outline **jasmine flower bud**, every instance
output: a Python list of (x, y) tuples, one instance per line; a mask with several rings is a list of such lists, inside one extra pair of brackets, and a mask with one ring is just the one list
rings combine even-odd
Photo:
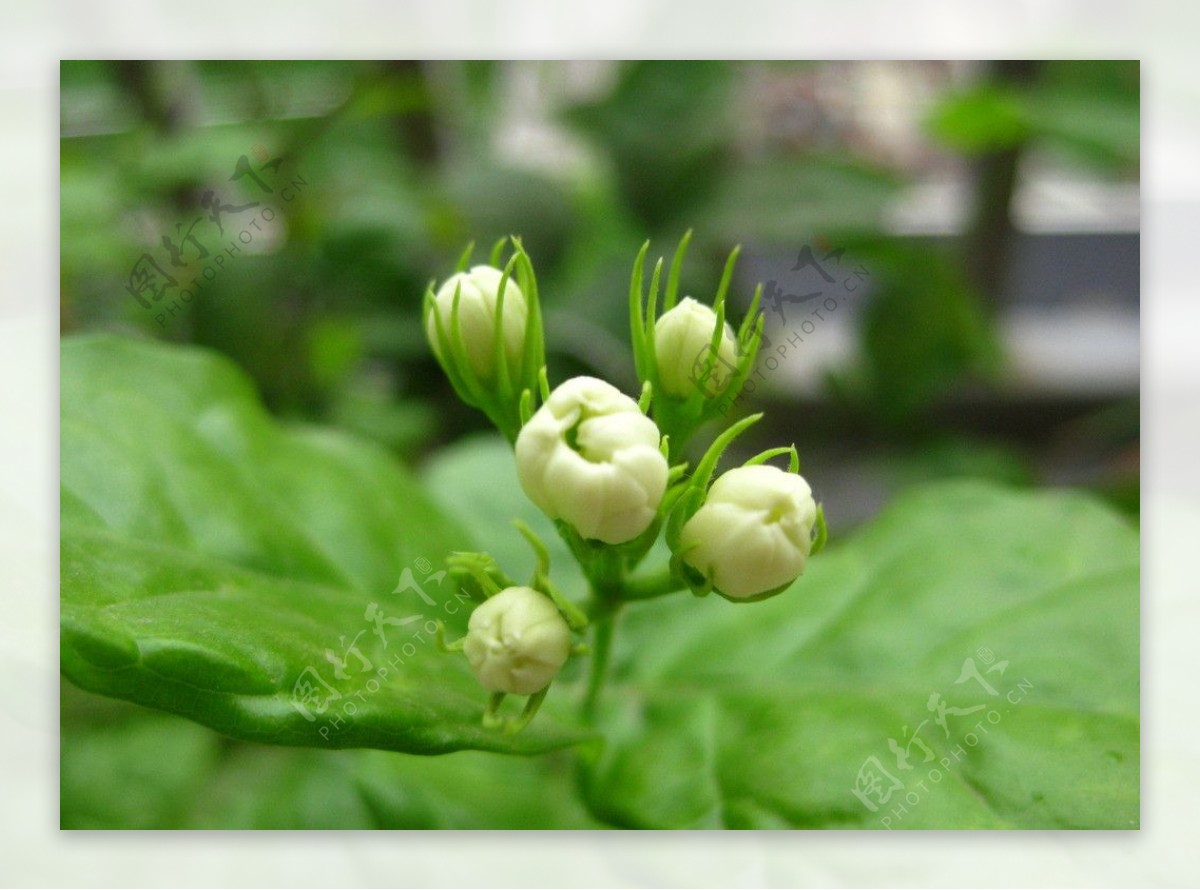
[(809, 484), (800, 476), (766, 464), (733, 468), (719, 477), (709, 490), (703, 505), (683, 526), (680, 551), (683, 561), (711, 580), (715, 588), (730, 598), (743, 599), (782, 589), (802, 574), (812, 547), (812, 532), (817, 519), (817, 510)]
[(614, 545), (630, 541), (646, 530), (655, 519), (667, 485), (668, 464), (660, 449), (660, 433), (654, 422), (643, 414), (634, 401), (603, 380), (584, 376), (566, 381), (555, 390), (521, 430), (514, 445), (519, 480), (527, 496), (551, 518), (564, 520), (586, 538)]
[(464, 650), (472, 671), (482, 686), (490, 692), (531, 695), (542, 690), (553, 680), (567, 660), (571, 647), (570, 629), (555, 605), (548, 597), (529, 587), (518, 586), (505, 588), (477, 607), (470, 616)]
[[(475, 375), (480, 381), (491, 381), (496, 377), (495, 346), (497, 299), (503, 272), (495, 268), (479, 264), (466, 272), (457, 273), (444, 282), (435, 295), (433, 309), (426, 319), (426, 334), (437, 356), (444, 361), (451, 352), (450, 344), (441, 338), (460, 338), (467, 361)], [(519, 373), (524, 343), (527, 313), (526, 299), (515, 281), (511, 277), (505, 285), (502, 318), (502, 345), (511, 380), (516, 380)], [(453, 309), (456, 290), (460, 290), (457, 330), (453, 324)]]
[[(660, 387), (664, 393), (680, 398), (686, 398), (699, 388), (708, 398), (716, 398), (726, 389), (737, 366), (737, 343), (731, 326), (725, 324), (715, 355), (711, 344), (718, 320), (716, 312), (710, 307), (687, 297), (657, 319), (654, 330), (654, 345)], [(711, 361), (711, 371), (705, 371)]]

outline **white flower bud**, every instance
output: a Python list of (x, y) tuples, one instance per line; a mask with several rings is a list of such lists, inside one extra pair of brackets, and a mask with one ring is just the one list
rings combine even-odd
[(553, 680), (567, 660), (571, 649), (570, 629), (555, 605), (548, 597), (530, 587), (508, 587), (477, 607), (470, 616), (464, 650), (473, 673), (484, 688), (491, 692), (530, 695), (543, 689)]
[[(698, 388), (709, 398), (717, 398), (727, 387), (737, 364), (737, 346), (732, 328), (726, 324), (713, 361), (712, 339), (717, 321), (716, 312), (710, 307), (688, 297), (658, 318), (655, 324), (655, 353), (661, 389), (670, 395), (684, 399)], [(710, 374), (705, 376), (706, 363), (712, 360), (714, 364)]]
[(565, 520), (585, 538), (616, 545), (634, 539), (649, 527), (654, 520), (666, 488), (669, 465), (660, 450), (660, 432), (653, 421), (641, 413), (638, 404), (605, 381), (586, 376), (570, 379), (555, 389), (545, 403), (521, 429), (515, 447), (518, 476), (526, 495), (551, 518)]
[[(481, 381), (490, 381), (496, 377), (494, 346), (496, 326), (497, 298), (503, 272), (490, 266), (479, 265), (466, 272), (457, 273), (444, 282), (436, 293), (433, 311), (427, 316), (426, 332), (434, 352), (444, 360), (451, 354), (449, 344), (441, 342), (438, 332), (438, 319), (446, 338), (455, 337), (452, 323), (455, 292), (461, 286), (458, 315), (458, 329), (470, 367)], [(524, 345), (527, 314), (526, 300), (515, 280), (511, 276), (505, 287), (503, 309), (503, 346), (511, 380), (515, 381), (519, 372)]]
[(766, 464), (733, 468), (719, 477), (710, 489), (703, 505), (683, 526), (680, 542), (684, 561), (712, 580), (717, 589), (730, 598), (749, 598), (787, 585), (803, 572), (812, 546), (812, 534), (817, 512), (809, 484), (800, 476)]

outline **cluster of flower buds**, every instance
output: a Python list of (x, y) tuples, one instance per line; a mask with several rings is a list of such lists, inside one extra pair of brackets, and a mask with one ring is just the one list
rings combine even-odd
[[(714, 478), (716, 466), (729, 444), (762, 415), (743, 418), (719, 435), (690, 474), (680, 455), (686, 442), (703, 424), (723, 417), (751, 371), (762, 336), (759, 288), (738, 331), (726, 322), (726, 298), (738, 252), (731, 252), (711, 307), (689, 297), (678, 299), (680, 270), (691, 234), (686, 234), (675, 253), (658, 313), (663, 258), (654, 265), (647, 296), (643, 286), (648, 241), (636, 258), (628, 297), (634, 357), (642, 389), (637, 401), (603, 380), (586, 376), (566, 380), (551, 392), (544, 364), (541, 319), (533, 267), (518, 240), (505, 267), (499, 268), (503, 242), (493, 250), (491, 265), (468, 268), (469, 251), (453, 277), (425, 294), (425, 327), (434, 352), (462, 399), (486, 412), (514, 446), (517, 474), (524, 493), (554, 522), (600, 597), (602, 611), (621, 604), (623, 582), (665, 528), (670, 555), (667, 586), (749, 603), (788, 590), (827, 539), (822, 509), (800, 471), (795, 446), (770, 449)], [(538, 553), (538, 566), (530, 585), (515, 585), (483, 554), (457, 554), (451, 569), (475, 578), (484, 599), (471, 616), (467, 635), (458, 644), (480, 684), (493, 695), (484, 720), (495, 723), (499, 700), (509, 694), (530, 696), (525, 714), (508, 728), (524, 726), (573, 651), (572, 634), (588, 626), (583, 612), (550, 583), (548, 553), (530, 529), (521, 528)], [(789, 458), (787, 471), (766, 462), (783, 455)]]

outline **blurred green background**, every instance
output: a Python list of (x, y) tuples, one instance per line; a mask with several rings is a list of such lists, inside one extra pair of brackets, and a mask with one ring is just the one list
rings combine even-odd
[[(546, 310), (552, 380), (585, 370), (633, 387), (624, 297), (634, 252), (649, 237), (653, 256), (669, 253), (686, 228), (696, 232), (684, 275), (684, 291), (710, 300), (727, 250), (744, 245), (733, 300), (742, 309), (759, 280), (795, 296), (831, 289), (812, 268), (792, 271), (801, 248), (866, 273), (864, 284), (766, 375), (748, 405), (777, 407), (761, 439), (796, 439), (840, 529), (869, 517), (896, 488), (927, 477), (969, 473), (1019, 482), (1088, 484), (1137, 511), (1139, 65), (1135, 62), (865, 62), (63, 62), (61, 73), (61, 313), (63, 332), (104, 329), (201, 344), (228, 354), (254, 376), (270, 408), (282, 415), (344, 426), (385, 443), (408, 463), (486, 423), (459, 403), (435, 365), (417, 322), (424, 284), (445, 275), (464, 244), (520, 233), (537, 264)], [(144, 253), (179, 284), (142, 306), (130, 291), (131, 273)], [(767, 327), (777, 347), (808, 317), (809, 305), (785, 303)], [(219, 233), (209, 216), (206, 194), (225, 207)], [(242, 158), (252, 172), (231, 181)]]
[[(839, 293), (839, 307), (795, 338), (813, 303), (783, 301), (769, 316), (760, 383), (738, 411), (768, 409), (768, 419), (738, 444), (746, 453), (795, 440), (836, 536), (854, 528), (904, 487), (939, 477), (977, 475), (1020, 486), (1071, 485), (1093, 489), (1136, 518), (1139, 508), (1139, 63), (1121, 61), (899, 62), (103, 62), (61, 65), (61, 315), (63, 334), (101, 330), (210, 347), (228, 355), (253, 376), (269, 408), (285, 418), (335, 425), (372, 438), (415, 467), (443, 445), (486, 429), (484, 417), (458, 402), (426, 346), (418, 315), (425, 284), (448, 274), (466, 242), (475, 240), (480, 258), (501, 235), (520, 234), (536, 265), (545, 312), (551, 381), (589, 372), (634, 390), (625, 295), (634, 254), (648, 237), (652, 256), (669, 255), (684, 230), (695, 229), (682, 292), (710, 300), (729, 249), (743, 245), (731, 299), (736, 320), (759, 281), (792, 295), (833, 292), (852, 273), (863, 286)], [(128, 709), (64, 689), (63, 727), (93, 728), (64, 749), (64, 824), (97, 825), (120, 817), (87, 810), (88, 785), (131, 735), (152, 748), (160, 730), (126, 719)], [(177, 734), (212, 758), (216, 737), (191, 725)], [(172, 801), (192, 787), (186, 771), (173, 778)], [(794, 268), (807, 248), (825, 269)]]

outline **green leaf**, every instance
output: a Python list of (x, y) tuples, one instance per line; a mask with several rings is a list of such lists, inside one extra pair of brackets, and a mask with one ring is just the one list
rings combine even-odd
[(934, 137), (954, 149), (969, 154), (1001, 150), (1024, 143), (1029, 134), (1029, 119), (1020, 93), (1012, 89), (991, 85), (982, 85), (945, 98), (935, 108), (928, 121), (928, 128)]
[(951, 148), (969, 155), (1014, 148), (1034, 138), (1075, 150), (1086, 159), (1135, 169), (1140, 153), (1140, 109), (1136, 89), (1131, 93), (1100, 88), (1090, 84), (1050, 85), (1026, 90), (986, 84), (945, 98), (935, 107), (927, 122), (931, 135)]
[[(1022, 492), (974, 481), (953, 481), (911, 491), (862, 531), (829, 545), (791, 590), (750, 607), (681, 595), (630, 605), (617, 628), (612, 681), (603, 694), (599, 726), (606, 744), (582, 750), (587, 801), (599, 819), (619, 826), (657, 828), (1134, 828), (1139, 819), (1138, 531), (1097, 500), (1073, 492)], [(482, 533), (519, 504), (520, 490), (509, 484), (511, 456), (500, 442), (478, 441), (445, 450), (429, 471), (441, 502)], [(903, 785), (873, 812), (853, 794), (860, 770), (872, 757)], [(915, 728), (934, 754), (931, 763), (914, 743), (908, 771), (899, 769), (887, 742), (906, 744), (905, 728)], [(933, 693), (950, 708), (983, 710), (964, 715), (947, 712), (945, 732), (927, 706)], [(522, 558), (516, 532), (495, 537), (512, 559)], [(997, 696), (970, 677), (957, 684), (968, 658)]]
[[(610, 743), (590, 767), (589, 797), (598, 813), (618, 825), (649, 827), (1134, 828), (1139, 819), (1138, 613), (1139, 573), (1137, 532), (1105, 507), (1078, 494), (1015, 494), (974, 482), (936, 485), (903, 498), (849, 544), (832, 546), (788, 592), (752, 608), (737, 608), (716, 599), (656, 601), (628, 614), (618, 633), (615, 687), (607, 697), (603, 729)], [(853, 794), (860, 768), (872, 757), (903, 785), (873, 811)], [(909, 771), (898, 769), (888, 739), (905, 746), (904, 728), (916, 728), (934, 756), (912, 745)], [(971, 714), (946, 713), (944, 730), (927, 706), (935, 693), (945, 705)], [(970, 676), (958, 684), (968, 658), (996, 695)]]
[(973, 292), (951, 260), (932, 249), (866, 241), (855, 254), (870, 272), (875, 288), (860, 317), (864, 373), (858, 378), (849, 374), (847, 395), (861, 399), (874, 421), (901, 425), (912, 420), (933, 401), (970, 376), (986, 378), (994, 375), (1001, 366), (1001, 351), (993, 327), (977, 293)]
[(221, 737), (193, 723), (85, 694), (67, 684), (62, 684), (62, 722), (60, 752), (60, 827), (64, 829), (152, 829), (179, 827), (189, 803), (203, 796), (207, 780), (221, 758)]
[(326, 751), (263, 746), (224, 740), (209, 730), (180, 718), (94, 697), (64, 685), (61, 783), (61, 827), (71, 829), (564, 829), (605, 827), (588, 815), (575, 790), (570, 761), (561, 755), (516, 759), (495, 753), (465, 751), (436, 758), (379, 751)]
[(1075, 150), (1085, 157), (1101, 162), (1114, 163), (1136, 171), (1140, 155), (1141, 135), (1140, 107), (1136, 95), (1131, 99), (1081, 90), (1058, 89), (1041, 92), (1028, 96), (1025, 101), (1031, 127), (1036, 134)]
[[(228, 362), (206, 352), (105, 337), (65, 340), (62, 349), (61, 663), (65, 676), (84, 689), (182, 715), (231, 736), (260, 742), (315, 747), (369, 747), (437, 754), (466, 748), (529, 753), (570, 745), (585, 735), (546, 716), (518, 737), (487, 730), (480, 723), (486, 698), (461, 658), (439, 653), (429, 630), (436, 619), (461, 633), (468, 608), (436, 573), (449, 553), (475, 545), (461, 526), (446, 519), (384, 450), (331, 431), (282, 427), (265, 413), (244, 376)], [(394, 592), (405, 569), (423, 586), (428, 602), (414, 590)], [(304, 694), (304, 681), (318, 694), (306, 702)]]
[(614, 89), (599, 101), (567, 108), (562, 117), (609, 155), (623, 201), (646, 224), (638, 228), (659, 231), (672, 227), (672, 220), (689, 219), (703, 204), (728, 166), (731, 142), (736, 138), (738, 118), (734, 106), (736, 68), (726, 61), (641, 60), (623, 63)]

